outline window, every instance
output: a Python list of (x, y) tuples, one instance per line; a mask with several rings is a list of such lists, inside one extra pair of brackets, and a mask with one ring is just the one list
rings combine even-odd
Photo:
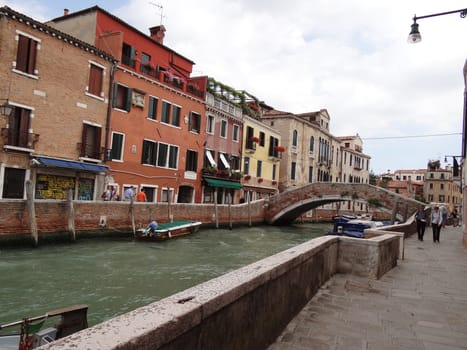
[(296, 162), (291, 162), (291, 170), (290, 174), (291, 180), (295, 180), (296, 178)]
[(235, 141), (239, 141), (239, 125), (235, 124), (233, 125), (232, 140)]
[(163, 101), (162, 106), (162, 111), (161, 122), (169, 124), (170, 122), (171, 104), (165, 101)]
[(158, 119), (157, 118), (157, 114), (158, 98), (151, 96), (149, 97), (148, 110), (148, 118), (154, 120)]
[(201, 117), (198, 113), (192, 112), (190, 112), (189, 121), (189, 131), (200, 133), (200, 127)]
[(3, 198), (18, 198), (20, 199), (24, 197), (25, 169), (11, 168), (6, 167), (5, 170), (3, 186)]
[(168, 202), (169, 198), (171, 203), (173, 202), (173, 195), (174, 191), (171, 187), (171, 189), (163, 188), (161, 194), (161, 201), (164, 202)]
[(276, 164), (273, 164), (272, 169), (272, 180), (276, 180), (277, 166)]
[(80, 157), (99, 159), (100, 157), (101, 130), (101, 127), (96, 126), (84, 123), (83, 126), (82, 141), (80, 153)]
[(277, 149), (277, 148), (279, 145), (279, 140), (276, 138), (270, 135), (269, 144), (268, 156), (272, 157), (279, 158), (279, 153)]
[(244, 157), (244, 174), (248, 174), (249, 172), (249, 166), (250, 158), (248, 157)]
[(90, 65), (89, 78), (87, 92), (95, 96), (102, 97), (104, 97), (103, 90), (103, 81), (104, 69), (101, 67), (91, 63)]
[(439, 202), (445, 202), (445, 196), (443, 195), (439, 195)]
[(166, 144), (162, 143), (158, 143), (159, 147), (158, 146), (157, 162), (157, 166), (160, 167), (166, 168), (175, 169), (177, 168), (178, 158), (178, 147), (176, 146)]
[(262, 162), (261, 160), (257, 160), (257, 168), (256, 175), (258, 178), (262, 176)]
[(444, 184), (440, 184), (440, 190), (444, 190)]
[(231, 169), (240, 171), (240, 158), (236, 156), (232, 156), (231, 155), (230, 160)]
[(180, 117), (181, 109), (179, 106), (173, 105), (172, 108), (172, 125), (177, 127), (180, 126)]
[(151, 56), (143, 52), (141, 56), (141, 69), (140, 67), (141, 72), (145, 73), (146, 74), (150, 74), (150, 71), (151, 69), (149, 65), (151, 60)]
[(9, 127), (7, 130), (8, 134), (8, 138), (7, 145), (13, 146), (27, 148), (33, 147), (29, 143), (29, 130), (31, 115), (31, 110), (15, 106), (14, 113), (11, 114), (9, 118)]
[(122, 161), (123, 159), (123, 153), (124, 135), (120, 133), (112, 132), (112, 137), (111, 156), (111, 160), (117, 160)]
[(252, 127), (248, 126), (247, 125), (246, 134), (246, 142), (245, 146), (247, 149), (254, 150), (256, 149), (255, 143), (253, 140), (254, 133), (254, 129)]
[(206, 132), (210, 134), (214, 134), (214, 128), (215, 124), (214, 117), (210, 115), (207, 116)]
[(220, 136), (223, 138), (227, 138), (227, 121), (225, 120), (221, 120), (220, 132)]
[(309, 155), (313, 155), (314, 151), (314, 136), (311, 136), (310, 138), (309, 151)]
[(308, 182), (311, 183), (313, 182), (313, 166), (309, 166), (308, 177)]
[(39, 46), (37, 40), (19, 33), (18, 38), (18, 44), (16, 62), (16, 70), (29, 74), (33, 75), (37, 75), (36, 68), (37, 51)]
[(132, 94), (131, 89), (125, 86), (119, 84), (115, 84), (114, 89), (113, 103), (113, 107), (122, 110), (129, 112), (130, 110)]
[(195, 172), (197, 171), (198, 153), (198, 152), (190, 150), (187, 150), (186, 159), (186, 171), (191, 171)]
[(265, 145), (265, 133), (263, 132), (259, 132), (260, 143), (259, 141), (260, 146), (264, 147)]
[(293, 130), (292, 141), (292, 147), (296, 148), (298, 144), (298, 134), (297, 130)]
[(135, 68), (135, 56), (136, 52), (135, 48), (125, 43), (123, 43), (122, 48), (122, 55), (121, 62), (126, 65), (130, 67)]
[(147, 140), (143, 140), (142, 154), (142, 158), (141, 163), (143, 164), (152, 165), (156, 166), (157, 154), (157, 143), (152, 141)]

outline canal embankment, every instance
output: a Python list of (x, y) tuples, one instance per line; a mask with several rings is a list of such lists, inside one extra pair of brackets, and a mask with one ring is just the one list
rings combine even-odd
[(197, 349), (263, 349), (273, 342), (292, 318), (300, 311), (326, 281), (336, 274), (342, 273), (375, 279), (379, 278), (396, 265), (399, 255), (399, 236), (387, 233), (367, 239), (327, 236), (319, 237), (173, 295), (102, 323), (46, 346), (42, 349)]

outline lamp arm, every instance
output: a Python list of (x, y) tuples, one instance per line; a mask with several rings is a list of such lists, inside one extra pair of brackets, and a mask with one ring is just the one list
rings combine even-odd
[(460, 17), (464, 19), (467, 15), (467, 9), (459, 9), (461, 10), (457, 10), (439, 13), (421, 16), (414, 16), (413, 18), (414, 22), (419, 19), (421, 19), (439, 16), (456, 13), (460, 13)]

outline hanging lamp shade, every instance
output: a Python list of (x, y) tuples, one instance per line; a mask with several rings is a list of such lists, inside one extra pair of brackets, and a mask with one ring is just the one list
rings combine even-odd
[(408, 37), (407, 42), (410, 43), (417, 43), (421, 41), (422, 40), (421, 35), (418, 28), (420, 28), (419, 27), (418, 23), (414, 22), (411, 26), (411, 31)]

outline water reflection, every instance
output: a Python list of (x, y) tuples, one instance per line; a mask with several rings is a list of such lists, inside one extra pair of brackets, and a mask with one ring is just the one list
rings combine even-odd
[(62, 244), (41, 246), (37, 248), (0, 250), (0, 325), (27, 316), (39, 315), (53, 309), (76, 304), (89, 304), (88, 318), (90, 326), (172, 294), (313, 238), (322, 235), (330, 229), (330, 224), (303, 224), (284, 227), (258, 226), (229, 229), (202, 229), (194, 235), (166, 242), (138, 242), (126, 239), (84, 239), (72, 244)]

